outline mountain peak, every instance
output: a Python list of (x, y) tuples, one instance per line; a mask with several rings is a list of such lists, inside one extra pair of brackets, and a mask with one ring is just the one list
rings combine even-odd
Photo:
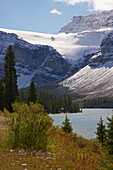
[(100, 13), (95, 13), (85, 16), (74, 16), (69, 23), (65, 26), (61, 28), (60, 33), (64, 32), (67, 33), (75, 33), (84, 31), (89, 30), (95, 30), (103, 28), (112, 27), (113, 29), (113, 10), (109, 10), (111, 11), (104, 11)]

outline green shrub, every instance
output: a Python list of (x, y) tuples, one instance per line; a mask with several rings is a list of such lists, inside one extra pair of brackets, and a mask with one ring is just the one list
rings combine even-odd
[(9, 113), (9, 111), (5, 110), (4, 109), (4, 114), (7, 118), (6, 122), (9, 127), (9, 129), (8, 144), (9, 144), (11, 148), (19, 148), (35, 150), (39, 150), (46, 151), (48, 135), (47, 134), (48, 129), (52, 126), (53, 121), (52, 120), (44, 110), (42, 106), (40, 104), (36, 103), (35, 104), (31, 103), (29, 105), (25, 104), (15, 103), (14, 105), (13, 103), (13, 108), (14, 112), (13, 113)]
[(93, 138), (89, 140), (89, 145), (93, 152), (98, 153), (100, 153), (101, 152), (103, 148), (102, 149), (102, 145), (103, 144), (99, 143), (98, 139)]

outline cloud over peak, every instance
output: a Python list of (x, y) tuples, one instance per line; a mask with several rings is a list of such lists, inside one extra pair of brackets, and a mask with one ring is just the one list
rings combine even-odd
[(109, 10), (113, 9), (113, 0), (52, 0), (55, 2), (62, 2), (66, 3), (70, 5), (75, 5), (77, 3), (87, 2), (89, 5), (89, 7), (92, 6), (92, 9), (96, 11), (97, 10), (101, 11), (105, 10)]
[(61, 12), (54, 8), (54, 9), (49, 12), (52, 14), (62, 15), (62, 12)]

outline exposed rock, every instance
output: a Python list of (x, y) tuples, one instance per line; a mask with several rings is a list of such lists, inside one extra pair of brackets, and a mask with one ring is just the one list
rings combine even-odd
[[(111, 61), (112, 63), (113, 59), (113, 32), (112, 32), (108, 34), (107, 37), (104, 38), (100, 46), (100, 48), (96, 54), (89, 60), (89, 65), (93, 67), (96, 67), (100, 65), (104, 65), (106, 63)], [(113, 66), (112, 64), (110, 67)]]

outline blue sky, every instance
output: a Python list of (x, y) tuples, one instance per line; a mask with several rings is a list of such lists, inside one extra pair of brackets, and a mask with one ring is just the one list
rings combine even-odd
[(0, 27), (3, 28), (21, 30), (37, 32), (44, 33), (52, 33), (57, 34), (61, 28), (63, 26), (67, 24), (73, 16), (84, 15), (88, 15), (88, 14), (105, 10), (113, 9), (113, 0), (0, 0)]

